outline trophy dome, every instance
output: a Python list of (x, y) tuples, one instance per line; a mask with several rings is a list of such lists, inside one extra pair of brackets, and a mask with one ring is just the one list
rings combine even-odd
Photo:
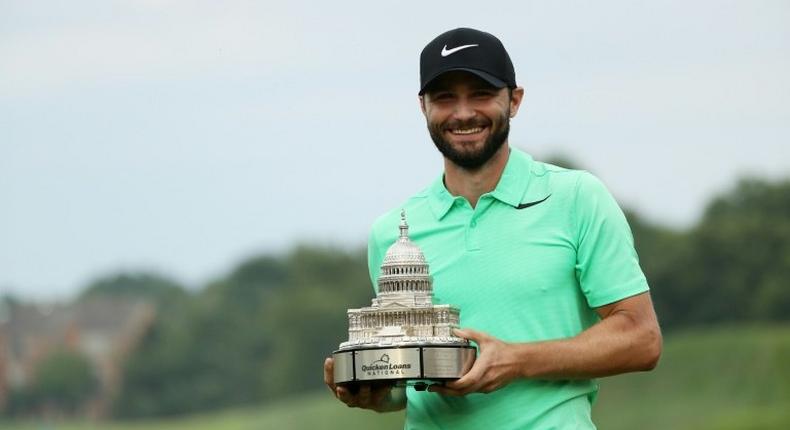
[(406, 220), (405, 210), (401, 212), (400, 237), (395, 242), (387, 251), (383, 260), (382, 267), (398, 265), (427, 265), (425, 257), (420, 248), (409, 239), (408, 234), (408, 225)]
[[(418, 345), (431, 344), (454, 345), (467, 345), (466, 340), (456, 337), (451, 330), (459, 325), (459, 308), (448, 304), (434, 304), (432, 282), (425, 256), (421, 250), (409, 237), (405, 211), (402, 210), (399, 236), (386, 252), (377, 281), (377, 294), (369, 307), (348, 310), (349, 329), (349, 340), (340, 345), (341, 350), (365, 347), (382, 347), (396, 345)], [(384, 356), (376, 349), (376, 361), (382, 361)]]
[[(407, 299), (414, 304), (419, 303), (427, 305), (431, 305), (432, 285), (428, 265), (421, 249), (409, 239), (405, 211), (401, 212), (400, 234), (395, 243), (388, 248), (382, 263), (378, 282), (380, 298), (384, 301)], [(384, 296), (399, 295), (405, 294), (405, 296), (384, 298)]]

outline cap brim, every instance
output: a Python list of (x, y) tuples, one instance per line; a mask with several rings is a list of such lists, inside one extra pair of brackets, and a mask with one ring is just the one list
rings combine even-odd
[(479, 70), (460, 67), (443, 70), (431, 77), (420, 90), (418, 94), (423, 95), (428, 87), (439, 77), (447, 72), (456, 71), (463, 71), (471, 73), (481, 78), (496, 88), (503, 88), (507, 86), (506, 82), (486, 72)]

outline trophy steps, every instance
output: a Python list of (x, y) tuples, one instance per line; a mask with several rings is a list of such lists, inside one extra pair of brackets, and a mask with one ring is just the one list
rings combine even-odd
[(429, 382), (444, 382), (458, 379), (471, 368), (476, 356), (476, 348), (467, 344), (451, 344), (421, 343), (395, 346), (358, 346), (333, 352), (334, 366), (334, 380), (336, 384), (374, 383), (379, 382), (393, 382), (399, 385), (413, 385), (418, 389), (425, 389)]

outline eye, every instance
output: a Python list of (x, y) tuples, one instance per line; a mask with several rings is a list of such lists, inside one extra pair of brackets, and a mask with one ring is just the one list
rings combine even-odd
[(454, 97), (453, 93), (445, 91), (441, 91), (435, 93), (431, 95), (431, 99), (435, 100), (436, 101), (443, 101), (450, 100)]

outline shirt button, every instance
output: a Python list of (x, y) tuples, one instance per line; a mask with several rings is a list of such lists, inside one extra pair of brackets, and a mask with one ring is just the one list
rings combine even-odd
[(476, 220), (472, 220), (470, 224), (471, 227), (474, 228), (475, 228), (477, 224)]

